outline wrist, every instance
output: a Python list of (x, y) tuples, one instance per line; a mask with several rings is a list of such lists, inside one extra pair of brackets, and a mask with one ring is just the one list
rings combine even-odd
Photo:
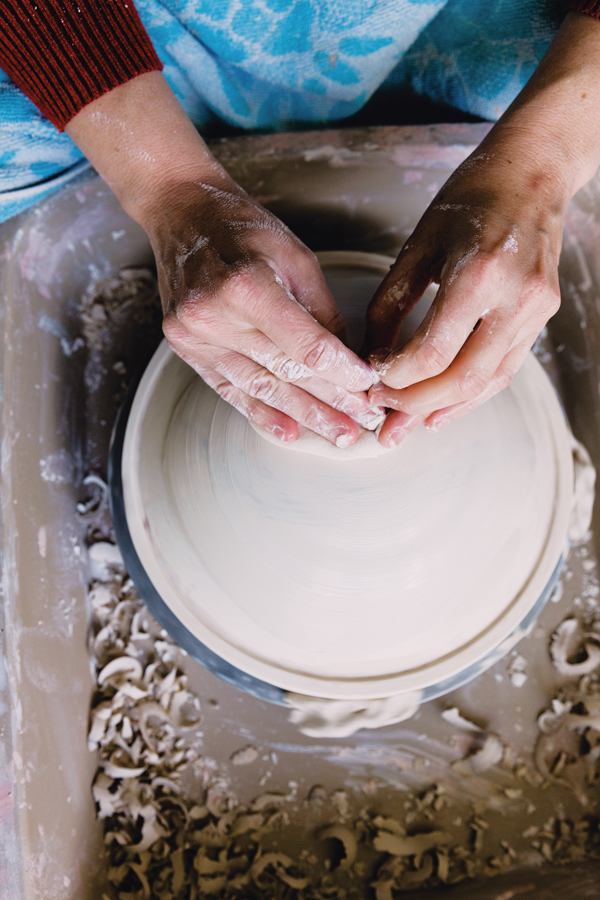
[(176, 99), (163, 76), (157, 72), (141, 75), (92, 102), (77, 114), (67, 126), (66, 131), (115, 193), (127, 213), (148, 231), (163, 205), (172, 196), (181, 194), (179, 188), (185, 184), (204, 182), (219, 186), (234, 184), (225, 171), (215, 159)]
[(539, 185), (557, 202), (567, 202), (596, 172), (600, 163), (600, 23), (588, 16), (577, 13), (569, 13), (546, 55), (525, 87), (490, 132), (480, 148), (506, 160), (507, 165), (516, 165)]
[(126, 212), (143, 227), (151, 239), (163, 228), (172, 229), (178, 210), (184, 220), (187, 211), (193, 206), (200, 208), (207, 193), (212, 188), (224, 191), (242, 193), (240, 189), (215, 159), (207, 148), (194, 149), (190, 146), (182, 159), (178, 151), (172, 154), (165, 153), (156, 159), (156, 166), (145, 167), (120, 190), (113, 188)]
[(512, 119), (500, 120), (473, 154), (475, 166), (479, 161), (490, 192), (501, 195), (506, 205), (518, 208), (528, 206), (532, 212), (537, 208), (552, 209), (561, 214), (579, 186), (575, 166), (562, 146), (562, 139), (551, 130), (547, 132), (544, 121), (536, 121), (535, 117), (524, 110), (522, 120)]
[(557, 209), (564, 209), (577, 191), (593, 177), (600, 163), (600, 132), (596, 143), (577, 139), (584, 123), (579, 115), (568, 108), (558, 109), (558, 97), (538, 94), (533, 102), (510, 112), (497, 123), (478, 149), (479, 153), (489, 158), (502, 181), (499, 185), (503, 191), (508, 186), (524, 192), (532, 204), (539, 198)]

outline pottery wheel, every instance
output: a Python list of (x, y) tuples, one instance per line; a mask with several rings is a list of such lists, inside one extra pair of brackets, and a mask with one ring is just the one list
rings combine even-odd
[[(153, 585), (175, 616), (204, 644), (239, 669), (285, 690), (329, 698), (373, 698), (422, 689), (473, 665), (509, 636), (537, 602), (566, 546), (573, 487), (570, 437), (556, 394), (538, 361), (531, 354), (510, 387), (475, 411), (434, 435), (421, 427), (395, 449), (375, 458), (340, 461), (305, 454), (267, 442), (163, 344), (155, 355), (138, 389), (127, 425), (122, 465), (126, 516), (136, 551)], [(323, 265), (351, 331), (362, 320), (368, 299), (390, 261), (363, 255), (331, 254)]]

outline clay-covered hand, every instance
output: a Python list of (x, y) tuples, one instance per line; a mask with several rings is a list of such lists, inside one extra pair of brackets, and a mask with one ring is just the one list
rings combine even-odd
[(380, 439), (395, 443), (422, 420), (434, 431), (468, 411), (508, 385), (550, 316), (558, 310), (560, 299), (557, 268), (561, 244), (564, 201), (553, 196), (549, 186), (522, 169), (518, 160), (491, 159), (484, 153), (471, 159), (453, 175), (429, 207), (372, 301), (368, 314), (368, 350), (395, 347), (401, 324), (432, 281), (440, 286), (435, 300), (412, 340), (401, 350), (375, 353), (371, 360), (382, 381), (371, 390), (371, 398), (379, 405), (402, 411), (388, 417)]
[(343, 344), (343, 323), (314, 256), (280, 221), (245, 193), (216, 161), (185, 114), (159, 72), (143, 74), (92, 102), (75, 116), (66, 129), (117, 194), (125, 209), (148, 233), (156, 258), (164, 316), (164, 331), (170, 346), (208, 382), (218, 393), (260, 427), (287, 441), (296, 439), (299, 423), (341, 447), (351, 445), (359, 436), (359, 426), (374, 429), (384, 416), (370, 403), (366, 392), (377, 379), (371, 367)]
[(365, 392), (375, 380), (371, 367), (352, 353), (343, 343), (344, 324), (314, 255), (278, 220), (229, 179), (221, 177), (217, 183), (193, 183), (171, 190), (156, 219), (145, 222), (155, 252), (164, 311), (164, 332), (171, 348), (193, 367), (214, 390), (256, 424), (286, 441), (296, 438), (298, 422), (340, 446), (347, 446), (358, 437), (358, 425), (373, 429), (381, 420), (381, 413), (370, 404)]
[[(588, 16), (571, 12), (529, 83), (471, 156), (444, 185), (421, 220), (369, 306), (366, 349), (382, 382), (371, 390), (372, 403), (393, 409), (380, 432), (381, 443), (395, 445), (421, 421), (435, 431), (477, 406), (509, 384), (547, 320), (557, 311), (560, 302), (558, 270), (564, 212), (571, 197), (595, 172), (600, 161), (600, 23)], [(431, 282), (440, 284), (436, 299), (413, 339), (401, 350), (393, 352), (402, 322)]]

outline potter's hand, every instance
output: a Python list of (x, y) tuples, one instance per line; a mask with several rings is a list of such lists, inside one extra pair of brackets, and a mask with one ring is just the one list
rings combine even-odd
[(172, 189), (163, 208), (167, 210), (147, 227), (155, 251), (164, 310), (164, 332), (171, 347), (202, 376), (213, 389), (256, 424), (286, 441), (297, 437), (297, 421), (341, 447), (351, 445), (359, 434), (356, 422), (367, 428), (375, 428), (382, 415), (370, 405), (365, 391), (373, 382), (373, 370), (342, 344), (344, 325), (314, 255), (277, 219), (248, 196), (227, 177), (209, 183), (189, 184), (180, 189)]
[(428, 209), (375, 296), (368, 313), (370, 349), (395, 346), (401, 323), (432, 281), (440, 284), (437, 297), (414, 337), (401, 351), (376, 353), (371, 360), (382, 381), (371, 390), (372, 401), (399, 411), (389, 416), (379, 437), (384, 443), (396, 443), (423, 420), (434, 431), (467, 412), (509, 384), (549, 317), (559, 308), (559, 292), (557, 266), (561, 242), (563, 204), (549, 195), (548, 185), (542, 183), (537, 191), (516, 158), (506, 172), (506, 164), (483, 159), (458, 170)]
[(114, 190), (126, 210), (148, 232), (156, 258), (164, 316), (164, 331), (170, 346), (222, 396), (256, 424), (284, 440), (295, 440), (298, 422), (340, 446), (348, 446), (358, 438), (359, 425), (374, 429), (382, 417), (364, 393), (374, 382), (373, 369), (342, 344), (343, 323), (313, 254), (277, 219), (244, 192), (214, 159), (158, 72), (137, 77), (87, 106), (68, 124), (67, 131)]
[[(393, 408), (380, 433), (381, 443), (395, 445), (421, 421), (435, 431), (484, 402), (510, 382), (546, 322), (557, 311), (560, 301), (557, 266), (560, 251), (564, 211), (570, 198), (595, 172), (600, 161), (600, 24), (590, 17), (574, 13), (566, 19), (553, 44), (528, 85), (471, 157), (455, 172), (431, 204), (374, 297), (368, 312), (367, 351), (375, 352), (371, 360), (382, 381), (370, 391), (373, 403)], [(401, 324), (431, 282), (440, 284), (437, 298), (414, 338), (400, 352), (376, 351), (395, 346)]]

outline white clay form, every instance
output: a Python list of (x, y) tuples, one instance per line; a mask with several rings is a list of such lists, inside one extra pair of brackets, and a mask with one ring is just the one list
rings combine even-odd
[[(408, 710), (424, 688), (456, 675), (487, 655), (517, 628), (541, 595), (567, 545), (574, 483), (571, 437), (554, 390), (537, 360), (531, 354), (509, 388), (435, 435), (421, 427), (394, 450), (338, 461), (334, 446), (322, 457), (267, 441), (162, 344), (140, 383), (128, 422), (122, 464), (127, 521), (138, 556), (161, 597), (188, 630), (220, 656), (247, 673), (300, 696), (344, 700), (382, 699), (409, 691)], [(391, 261), (362, 254), (328, 254), (321, 263), (350, 329), (360, 327), (369, 298)], [(401, 702), (390, 713), (402, 718)]]

